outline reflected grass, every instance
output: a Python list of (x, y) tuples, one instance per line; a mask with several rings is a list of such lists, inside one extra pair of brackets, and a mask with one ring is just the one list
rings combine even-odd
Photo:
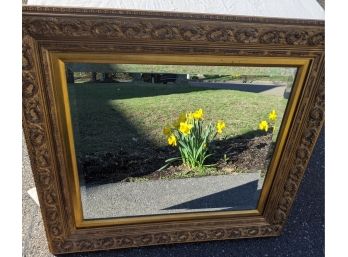
[(277, 135), (287, 101), (282, 97), (230, 90), (194, 87), (188, 84), (174, 85), (151, 84), (142, 82), (136, 83), (131, 83), (122, 83), (104, 84), (90, 83), (75, 85), (70, 84), (69, 89), (73, 121), (76, 135), (75, 142), (80, 153), (84, 154), (94, 152), (117, 151), (121, 149), (135, 149), (149, 144), (161, 147), (166, 145), (166, 140), (162, 132), (162, 127), (176, 119), (180, 112), (191, 111), (200, 108), (204, 109), (206, 122), (223, 119), (227, 125), (223, 136), (228, 137), (240, 135), (257, 129), (259, 121), (266, 118), (268, 113), (273, 109), (278, 111), (278, 120), (275, 133)]
[[(181, 112), (190, 111), (201, 108), (205, 111), (205, 121), (215, 121), (222, 118), (226, 123), (225, 136), (237, 136), (257, 129), (260, 120), (267, 118), (268, 114), (273, 108), (277, 110), (279, 115), (279, 120), (281, 121), (287, 101), (281, 97), (264, 95), (253, 93), (230, 90), (206, 90), (195, 92), (189, 92), (184, 95), (178, 94), (165, 95), (143, 98), (137, 98), (117, 100), (111, 100), (109, 103), (111, 107), (122, 112), (132, 124), (141, 129), (145, 136), (149, 137), (158, 144), (164, 145), (165, 141), (162, 133), (162, 129), (165, 124), (169, 124), (173, 122)], [(278, 133), (280, 121), (275, 132)]]

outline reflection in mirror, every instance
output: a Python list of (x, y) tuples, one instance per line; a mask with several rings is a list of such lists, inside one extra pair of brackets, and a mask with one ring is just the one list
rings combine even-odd
[(100, 64), (68, 63), (66, 66), (71, 113), (84, 219), (106, 218), (175, 213), (232, 210), (247, 210), (256, 208), (263, 183), (273, 153), (285, 110), (298, 69), (291, 67), (248, 67), (126, 64)]

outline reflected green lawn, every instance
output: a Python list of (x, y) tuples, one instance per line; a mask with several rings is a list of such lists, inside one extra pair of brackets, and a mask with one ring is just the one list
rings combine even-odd
[(229, 137), (243, 134), (252, 131), (257, 130), (259, 121), (268, 117), (268, 113), (274, 108), (278, 113), (278, 119), (275, 133), (277, 133), (283, 116), (287, 101), (284, 97), (232, 90), (194, 87), (188, 84), (180, 85), (174, 85), (152, 84), (141, 82), (137, 83), (121, 83), (101, 84), (95, 83), (73, 84), (69, 85), (70, 102), (75, 135), (75, 142), (78, 152), (82, 154), (94, 152), (110, 152), (122, 149), (139, 149), (143, 146), (166, 146), (166, 140), (162, 132), (162, 128), (176, 119), (180, 112), (193, 111), (199, 108), (203, 108), (206, 122), (215, 122), (220, 119), (224, 120), (226, 124), (224, 136)]

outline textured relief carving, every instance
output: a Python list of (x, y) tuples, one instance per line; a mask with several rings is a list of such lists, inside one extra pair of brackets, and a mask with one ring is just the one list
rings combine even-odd
[[(321, 58), (324, 42), (324, 33), (323, 22), (316, 21), (286, 20), (262, 18), (144, 12), (34, 7), (24, 7), (24, 11), (33, 13), (23, 16), (23, 80), (22, 84), (23, 106), (23, 125), (33, 167), (33, 171), (43, 213), (42, 213), (51, 249), (56, 253), (64, 253), (80, 251), (90, 251), (160, 244), (207, 241), (278, 235), (288, 214), (304, 172), (313, 147), (324, 119), (324, 80), (323, 73), (317, 74), (323, 65)], [(314, 58), (312, 74), (309, 74), (308, 85), (315, 86), (320, 75), (320, 87), (312, 92), (308, 87), (303, 104), (309, 107), (298, 116), (306, 117), (304, 129), (299, 131), (302, 136), (293, 154), (294, 160), (281, 188), (275, 190), (277, 195), (281, 195), (270, 215), (254, 221), (237, 218), (233, 223), (229, 220), (196, 220), (189, 223), (172, 222), (164, 227), (162, 223), (140, 224), (133, 226), (114, 227), (107, 229), (91, 229), (72, 231), (67, 228), (67, 217), (73, 219), (71, 212), (63, 203), (61, 199), (69, 197), (57, 174), (61, 177), (66, 176), (62, 167), (55, 166), (54, 161), (59, 159), (50, 146), (53, 134), (49, 126), (57, 126), (57, 118), (54, 110), (49, 114), (44, 112), (53, 107), (46, 100), (54, 98), (49, 88), (54, 88), (50, 79), (49, 63), (42, 53), (38, 50), (40, 46), (48, 51), (53, 50), (69, 52), (93, 52), (154, 53), (253, 56), (263, 57), (272, 56)], [(314, 92), (316, 94), (314, 103), (307, 100)], [(300, 119), (293, 122), (299, 123)]]
[[(207, 40), (214, 42), (219, 42), (232, 41), (233, 39), (233, 30), (227, 30), (223, 28), (214, 28), (206, 33), (206, 36)], [(189, 40), (191, 40), (190, 38)]]
[(34, 69), (33, 60), (33, 56), (34, 52), (31, 46), (31, 39), (26, 35), (23, 36), (23, 57), (22, 84), (23, 126), (25, 127), (27, 143), (33, 167), (34, 177), (36, 182), (36, 186), (38, 191), (41, 205), (46, 211), (42, 213), (45, 222), (46, 230), (48, 231), (49, 239), (57, 239), (62, 237), (63, 229), (61, 225), (60, 218), (58, 211), (59, 205), (56, 194), (57, 190), (54, 186), (55, 181), (52, 168), (52, 164), (49, 156), (47, 130), (43, 118), (44, 114), (42, 111), (42, 103), (40, 99), (40, 93), (37, 81), (38, 72)]
[(26, 111), (25, 114), (26, 118), (33, 123), (38, 123), (42, 121), (42, 116), (39, 104), (38, 105), (37, 101), (29, 104), (25, 110)]
[(51, 183), (51, 177), (49, 173), (50, 172), (46, 170), (48, 169), (40, 169), (39, 172), (39, 179), (40, 185), (41, 185), (45, 188), (47, 188)]
[[(33, 17), (24, 17), (23, 22), (23, 31), (35, 37), (47, 38), (52, 36), (69, 38), (76, 37), (93, 37), (97, 36), (102, 39), (141, 40), (168, 41), (172, 40), (183, 41), (198, 41), (248, 43), (271, 44), (294, 45), (324, 45), (324, 33), (320, 32), (320, 28), (303, 28), (302, 31), (294, 31), (291, 27), (287, 30), (279, 31), (277, 27), (270, 26), (260, 27), (256, 25), (253, 29), (250, 25), (246, 26), (238, 23), (224, 24), (213, 22), (202, 25), (197, 25), (197, 22), (189, 21), (184, 22), (173, 20), (169, 22), (164, 20), (158, 21), (150, 19), (145, 19), (141, 22), (135, 22), (134, 20), (126, 19), (120, 17), (116, 19), (105, 19), (101, 21), (83, 19), (76, 17), (37, 18)], [(238, 31), (234, 28), (238, 26)]]
[(41, 130), (43, 129), (38, 128), (34, 128), (29, 131), (30, 142), (34, 145), (37, 146), (41, 146), (44, 142), (45, 138), (44, 131)]
[(25, 82), (24, 80), (23, 87), (23, 97), (25, 98), (29, 98), (33, 96), (36, 92), (37, 88), (30, 80), (26, 80)]
[(189, 28), (185, 28), (185, 27), (178, 29), (180, 30), (181, 38), (182, 36), (183, 40), (187, 41), (194, 40), (192, 41), (199, 40), (202, 38), (204, 38), (204, 31), (198, 27), (197, 26), (193, 26)]
[[(32, 67), (31, 61), (26, 61), (26, 65), (23, 65), (22, 69), (23, 69), (22, 77), (23, 97), (30, 98), (28, 97), (33, 97), (37, 92), (38, 89), (35, 82), (34, 73), (29, 70), (31, 69), (27, 69)], [(26, 47), (26, 55), (25, 59), (29, 60), (28, 49), (28, 47)]]
[[(179, 30), (175, 27), (163, 25), (156, 27), (151, 30), (151, 38), (159, 40), (171, 40), (177, 38), (179, 34)], [(135, 27), (130, 31), (131, 33), (126, 34), (127, 37), (132, 38), (136, 35), (137, 35), (142, 31), (141, 28), (137, 27)], [(129, 32), (129, 31), (130, 30), (126, 31)]]
[(298, 45), (305, 44), (306, 41), (307, 43), (308, 38), (308, 34), (307, 32), (303, 32), (293, 31), (294, 32), (289, 32), (286, 36), (286, 40), (288, 44), (294, 45)]
[(236, 31), (235, 35), (236, 41), (240, 43), (256, 43), (258, 40), (258, 35), (259, 33), (257, 29), (253, 29), (248, 28), (244, 29), (241, 29)]
[(316, 34), (311, 36), (308, 42), (309, 42), (310, 45), (323, 45), (325, 41), (325, 34), (324, 32), (320, 32)]
[(317, 92), (316, 91), (315, 101), (313, 106), (310, 111), (308, 120), (306, 120), (305, 129), (302, 133), (300, 144), (296, 153), (296, 158), (295, 158), (293, 167), (291, 168), (285, 184), (283, 193), (281, 197), (276, 210), (274, 214), (274, 224), (281, 225), (285, 222), (286, 218), (289, 213), (292, 203), (294, 199), (309, 160), (310, 154), (315, 144), (315, 141), (318, 136), (320, 132), (321, 126), (324, 121), (324, 104), (325, 84), (324, 71), (322, 71)]
[(260, 37), (260, 41), (261, 43), (270, 44), (278, 44), (283, 43), (283, 40), (285, 33), (280, 31), (266, 31), (268, 32), (264, 32)]
[(279, 226), (262, 226), (260, 227), (242, 228), (226, 229), (222, 228), (207, 230), (203, 230), (184, 232), (171, 232), (152, 234), (148, 233), (140, 236), (130, 236), (130, 235), (112, 238), (112, 237), (78, 240), (54, 241), (54, 247), (62, 253), (74, 251), (84, 251), (108, 249), (121, 248), (159, 244), (168, 244), (190, 242), (194, 242), (214, 240), (221, 240), (241, 238), (246, 237), (269, 236), (276, 235), (279, 231)]
[(23, 43), (22, 52), (22, 69), (25, 70), (30, 70), (32, 67), (32, 60), (30, 59), (28, 46), (24, 44)]

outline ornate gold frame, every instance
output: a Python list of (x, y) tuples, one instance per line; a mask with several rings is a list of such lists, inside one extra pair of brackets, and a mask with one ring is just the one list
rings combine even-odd
[[(324, 21), (298, 20), (192, 14), (90, 9), (56, 8), (23, 6), (23, 125), (50, 249), (55, 254), (61, 253), (119, 248), (161, 244), (279, 235), (290, 209), (324, 119)], [(299, 68), (293, 92), (287, 109), (274, 156), (268, 172), (257, 209), (248, 211), (210, 212), (162, 215), (100, 220), (83, 220), (82, 216), (70, 114), (66, 88), (64, 62), (111, 62), (116, 60), (126, 63), (187, 64), (294, 66)]]

